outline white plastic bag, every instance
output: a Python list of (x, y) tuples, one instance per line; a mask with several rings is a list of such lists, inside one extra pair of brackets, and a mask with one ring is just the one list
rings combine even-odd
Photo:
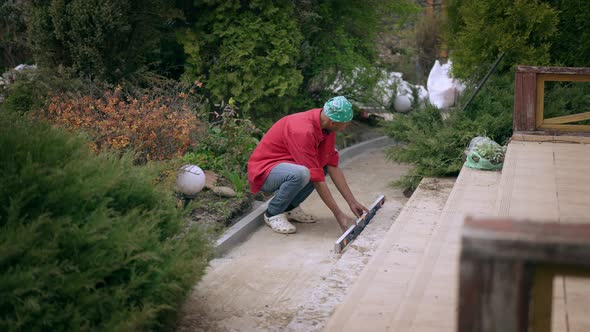
[(447, 109), (455, 104), (457, 95), (465, 89), (465, 85), (459, 81), (450, 77), (449, 73), (453, 62), (449, 61), (442, 66), (438, 60), (436, 60), (434, 65), (430, 72), (427, 82), (427, 86), (429, 94), (429, 100), (431, 104), (441, 109)]

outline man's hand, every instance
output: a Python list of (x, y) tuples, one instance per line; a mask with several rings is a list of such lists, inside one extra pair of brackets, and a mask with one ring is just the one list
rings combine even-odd
[(351, 210), (357, 218), (361, 216), (364, 212), (368, 212), (368, 209), (363, 205), (357, 201), (356, 200), (349, 204), (349, 206)]
[(346, 231), (349, 227), (355, 224), (355, 220), (346, 214), (342, 212), (335, 214), (336, 219), (342, 230), (342, 232)]

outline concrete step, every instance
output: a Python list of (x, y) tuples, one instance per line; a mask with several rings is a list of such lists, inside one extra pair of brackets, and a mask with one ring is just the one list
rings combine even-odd
[(494, 212), (500, 174), (463, 168), (454, 185), (452, 179), (425, 179), (404, 208), (388, 232), (379, 248), (328, 322), (326, 331), (455, 331), (457, 282), (461, 227), (465, 216), (491, 216)]

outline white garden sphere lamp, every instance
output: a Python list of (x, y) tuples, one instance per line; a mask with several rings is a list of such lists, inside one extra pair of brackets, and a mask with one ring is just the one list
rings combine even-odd
[(394, 109), (398, 112), (405, 113), (411, 110), (411, 105), (412, 101), (409, 96), (405, 95), (397, 95), (394, 101)]
[(191, 164), (182, 166), (179, 170), (176, 183), (178, 191), (182, 193), (188, 197), (193, 197), (204, 188), (206, 182), (206, 178), (205, 174), (201, 168), (195, 165), (189, 165)]

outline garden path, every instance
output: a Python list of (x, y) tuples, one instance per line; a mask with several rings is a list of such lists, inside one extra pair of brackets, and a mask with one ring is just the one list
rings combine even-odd
[[(316, 224), (297, 224), (297, 233), (289, 235), (275, 233), (265, 226), (258, 229), (249, 239), (220, 258), (212, 260), (202, 280), (195, 288), (183, 307), (178, 331), (314, 331), (322, 328), (337, 305), (367, 263), (407, 200), (399, 189), (390, 188), (389, 183), (401, 177), (408, 170), (409, 166), (386, 161), (385, 152), (381, 149), (368, 151), (343, 163), (341, 167), (355, 196), (368, 207), (381, 194), (386, 195), (386, 203), (358, 239), (349, 246), (342, 255), (333, 253), (334, 241), (340, 236), (341, 232), (334, 218), (315, 192), (303, 205), (304, 209), (320, 218)], [(331, 182), (327, 180), (337, 201), (342, 208), (348, 207)]]

